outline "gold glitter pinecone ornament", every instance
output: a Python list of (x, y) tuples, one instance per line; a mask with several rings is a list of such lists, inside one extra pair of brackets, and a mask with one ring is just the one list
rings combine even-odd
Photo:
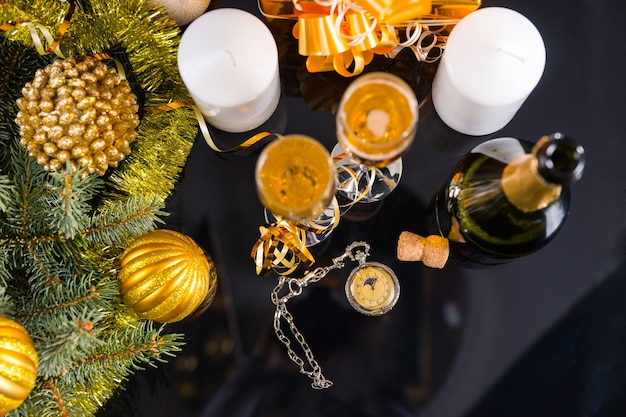
[(49, 171), (63, 170), (68, 160), (74, 168), (80, 166), (86, 169), (86, 175), (93, 173), (103, 175), (109, 167), (116, 167), (131, 151), (130, 145), (137, 137), (136, 129), (139, 123), (137, 98), (132, 92), (128, 82), (119, 75), (115, 69), (107, 67), (103, 62), (88, 58), (81, 61), (70, 58), (56, 61), (42, 69), (37, 70), (32, 81), (25, 84), (22, 90), (22, 96), (16, 102), (19, 109), (15, 121), (20, 128), (21, 143), (28, 152), (33, 157)]
[(21, 325), (6, 317), (0, 316), (0, 416), (3, 416), (21, 405), (28, 396), (35, 385), (38, 367), (38, 356), (31, 338)]
[(191, 238), (181, 233), (164, 229), (159, 229), (138, 237), (126, 248), (121, 258), (119, 277), (121, 284), (121, 294), (124, 301), (141, 317), (163, 323), (177, 322), (187, 317), (203, 304), (207, 308), (214, 298), (217, 288), (217, 275), (214, 263)]

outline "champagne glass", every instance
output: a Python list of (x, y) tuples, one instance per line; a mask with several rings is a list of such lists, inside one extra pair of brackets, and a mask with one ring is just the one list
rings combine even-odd
[(271, 224), (280, 221), (286, 221), (296, 227), (306, 231), (306, 246), (312, 246), (324, 240), (332, 231), (337, 223), (339, 213), (335, 197), (336, 185), (336, 170), (330, 155), (326, 148), (317, 140), (305, 135), (293, 134), (284, 136), (268, 144), (261, 153), (257, 161), (255, 173), (257, 192), (260, 199), (265, 208), (266, 221)]
[(336, 117), (338, 143), (331, 153), (337, 169), (337, 194), (341, 199), (350, 202), (344, 206), (350, 207), (357, 202), (370, 203), (380, 201), (393, 191), (399, 182), (402, 172), (402, 155), (408, 150), (414, 139), (418, 118), (418, 102), (414, 92), (406, 82), (397, 76), (382, 72), (372, 72), (361, 76), (353, 81), (342, 95)]

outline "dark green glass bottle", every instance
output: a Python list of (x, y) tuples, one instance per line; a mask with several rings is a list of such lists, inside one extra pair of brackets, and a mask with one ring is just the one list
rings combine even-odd
[(496, 265), (533, 253), (546, 245), (560, 230), (569, 212), (570, 194), (569, 185), (581, 178), (584, 169), (585, 157), (583, 148), (559, 132), (540, 139), (536, 144), (515, 138), (500, 138), (489, 140), (479, 145), (460, 159), (448, 180), (434, 196), (431, 205), (429, 224), (429, 233), (447, 238), (449, 242), (450, 259), (471, 265)]

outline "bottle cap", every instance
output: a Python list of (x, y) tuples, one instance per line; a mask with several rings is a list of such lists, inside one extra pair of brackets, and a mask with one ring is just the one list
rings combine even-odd
[(397, 246), (397, 258), (402, 261), (420, 261), (425, 265), (432, 268), (436, 268), (440, 269), (444, 267), (448, 259), (449, 253), (449, 242), (446, 238), (436, 235), (432, 235), (425, 237), (406, 231), (404, 231), (400, 234)]

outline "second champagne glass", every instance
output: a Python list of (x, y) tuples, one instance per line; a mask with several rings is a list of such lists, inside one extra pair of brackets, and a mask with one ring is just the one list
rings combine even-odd
[(408, 149), (414, 140), (418, 119), (418, 101), (411, 87), (399, 77), (392, 74), (381, 72), (373, 72), (361, 76), (351, 83), (343, 94), (338, 109), (336, 117), (338, 143), (332, 152), (338, 172), (337, 185), (337, 195), (348, 202), (347, 207), (357, 202), (370, 203), (382, 200), (398, 185), (402, 172), (402, 156)]

